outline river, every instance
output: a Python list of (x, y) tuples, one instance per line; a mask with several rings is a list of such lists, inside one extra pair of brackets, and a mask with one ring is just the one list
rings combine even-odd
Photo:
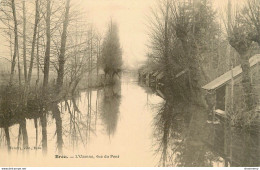
[(59, 110), (61, 111), (62, 123), (63, 153), (58, 153), (55, 121), (51, 113), (48, 114), (47, 122), (48, 150), (47, 155), (43, 155), (41, 149), (41, 126), (38, 130), (37, 136), (34, 121), (29, 119), (26, 120), (29, 140), (29, 147), (24, 149), (18, 140), (19, 125), (15, 125), (10, 128), (11, 148), (10, 153), (8, 153), (5, 141), (4, 132), (1, 128), (0, 137), (0, 160), (1, 166), (115, 166), (218, 166), (259, 166), (259, 135), (256, 129), (250, 133), (227, 126), (225, 122), (209, 122), (207, 111), (197, 106), (173, 106), (170, 111), (165, 107), (167, 103), (152, 90), (139, 84), (135, 76), (125, 74), (115, 85), (103, 88), (83, 91), (75, 98), (66, 100), (59, 104)]

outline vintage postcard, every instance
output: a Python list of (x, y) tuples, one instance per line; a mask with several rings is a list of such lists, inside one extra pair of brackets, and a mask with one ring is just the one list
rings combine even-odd
[(260, 121), (260, 0), (255, 0), (0, 0), (0, 167), (260, 167), (259, 131)]

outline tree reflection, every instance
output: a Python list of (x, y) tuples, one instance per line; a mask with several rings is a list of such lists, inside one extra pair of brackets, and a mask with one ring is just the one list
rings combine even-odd
[(63, 142), (62, 127), (63, 129), (62, 124), (61, 113), (59, 109), (58, 103), (53, 103), (51, 109), (52, 107), (53, 118), (55, 119), (56, 123), (55, 122), (56, 126), (56, 130), (57, 140), (57, 145), (59, 154), (62, 154), (63, 150)]
[(161, 153), (160, 161), (159, 164), (163, 166), (165, 166), (167, 165), (169, 160), (167, 157), (169, 157), (170, 152), (169, 145), (170, 140), (170, 135), (172, 128), (173, 111), (171, 105), (168, 104), (170, 103), (165, 102), (161, 107), (156, 117), (155, 118), (155, 124), (154, 122), (155, 128), (155, 132), (154, 137), (155, 135), (156, 140), (159, 144), (157, 149), (156, 152)]
[(63, 108), (63, 112), (67, 114), (68, 112), (69, 116), (64, 116), (64, 122), (63, 126), (64, 132), (64, 136), (68, 136), (68, 143), (67, 143), (71, 148), (74, 151), (82, 146), (86, 149), (87, 149), (87, 145), (88, 143), (91, 139), (91, 134), (95, 134), (98, 109), (97, 110), (99, 97), (98, 94), (98, 90), (89, 89), (87, 92), (82, 92), (79, 96), (75, 97), (75, 96), (69, 99), (64, 102), (65, 106), (66, 107), (62, 107), (63, 103), (60, 104), (60, 107)]
[(183, 105), (174, 105), (166, 101), (159, 110), (157, 115), (154, 120), (155, 120), (154, 126), (155, 126), (155, 136), (157, 143), (155, 146), (157, 146), (156, 153), (160, 153), (161, 157), (159, 164), (159, 166), (171, 166), (192, 167), (209, 166), (213, 166), (213, 162), (217, 161), (218, 157), (213, 155), (212, 153), (206, 145), (204, 141), (207, 141), (209, 132), (207, 133), (206, 123), (207, 117), (203, 109), (193, 106), (190, 108), (186, 107)]
[(221, 121), (217, 124), (207, 122), (207, 112), (202, 108), (194, 105), (186, 106), (171, 106), (169, 102), (165, 101), (160, 107), (154, 120), (154, 138), (157, 140), (155, 144), (156, 148), (155, 153), (160, 155), (159, 166), (169, 166), (192, 167), (233, 166), (259, 166), (260, 162), (259, 161), (259, 131), (255, 128), (248, 130), (231, 127), (227, 121)]
[(116, 130), (118, 120), (119, 108), (121, 100), (121, 84), (120, 80), (117, 80), (116, 83), (110, 86), (105, 87), (103, 93), (104, 91), (103, 99), (101, 105), (101, 118), (103, 121), (106, 127), (106, 131), (109, 136), (113, 135)]
[[(65, 108), (64, 106), (65, 113), (69, 113), (69, 119), (64, 126), (65, 126), (65, 136), (69, 136), (69, 146), (73, 145), (72, 146), (73, 151), (78, 146), (79, 142), (79, 139), (82, 143), (84, 147), (85, 146), (85, 142), (84, 138), (83, 134), (82, 129), (87, 129), (86, 120), (86, 114), (85, 116), (83, 115), (82, 114), (78, 108), (75, 98), (70, 99), (72, 100), (66, 100), (65, 103)], [(87, 138), (87, 137), (88, 136), (84, 137)]]

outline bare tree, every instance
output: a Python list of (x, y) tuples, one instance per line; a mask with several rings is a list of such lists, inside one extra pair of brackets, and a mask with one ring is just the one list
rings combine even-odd
[[(47, 98), (48, 88), (49, 70), (50, 61), (50, 57), (51, 39), (50, 21), (51, 15), (51, 0), (47, 0), (46, 9), (47, 13), (46, 18), (46, 48), (44, 62), (44, 72), (43, 87), (42, 91), (44, 103), (42, 105), (46, 107), (45, 103)], [(41, 121), (42, 127), (42, 145), (43, 153), (46, 154), (47, 152), (47, 127), (46, 129), (47, 124), (46, 115), (46, 111), (42, 111)]]
[(10, 84), (14, 83), (13, 82), (14, 72), (15, 71), (16, 59), (18, 55), (18, 35), (17, 24), (18, 26), (17, 22), (16, 11), (15, 0), (12, 0), (11, 3), (12, 11), (13, 15), (14, 27), (14, 34), (15, 38), (14, 47), (14, 53), (12, 58), (11, 71), (10, 80)]
[(39, 0), (35, 0), (35, 19), (34, 28), (33, 37), (32, 44), (31, 55), (30, 64), (28, 76), (28, 85), (30, 85), (31, 78), (32, 74), (33, 65), (35, 56), (34, 57), (35, 52), (33, 51), (35, 51), (35, 47), (36, 41), (37, 31), (39, 20)]
[(61, 43), (59, 59), (58, 78), (57, 76), (57, 85), (56, 89), (59, 94), (61, 87), (62, 89), (64, 73), (65, 57), (66, 46), (67, 36), (67, 30), (69, 22), (69, 16), (70, 4), (70, 0), (67, 0), (65, 15), (65, 17), (63, 23), (63, 30), (61, 39)]
[(26, 7), (25, 0), (23, 0), (23, 53), (24, 69), (24, 78), (26, 83), (27, 81), (27, 67), (26, 54), (27, 50), (26, 52), (26, 21), (27, 23), (26, 18)]

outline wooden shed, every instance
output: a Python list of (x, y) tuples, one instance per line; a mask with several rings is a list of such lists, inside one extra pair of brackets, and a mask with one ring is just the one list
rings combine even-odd
[[(231, 87), (233, 83), (234, 98), (236, 98), (236, 95), (241, 94), (242, 86), (241, 88), (242, 73), (241, 75), (242, 71), (241, 65), (239, 65), (230, 70), (202, 87), (204, 89), (208, 92), (206, 97), (212, 108), (215, 112), (217, 114), (223, 116), (225, 116), (225, 112), (227, 108), (227, 106), (231, 99)], [(254, 84), (259, 81), (260, 72), (259, 74), (260, 66), (260, 54), (256, 54), (258, 55), (255, 55), (249, 59), (251, 70), (250, 75), (251, 73), (251, 80), (252, 84)], [(233, 104), (237, 104), (239, 103), (235, 103)]]

